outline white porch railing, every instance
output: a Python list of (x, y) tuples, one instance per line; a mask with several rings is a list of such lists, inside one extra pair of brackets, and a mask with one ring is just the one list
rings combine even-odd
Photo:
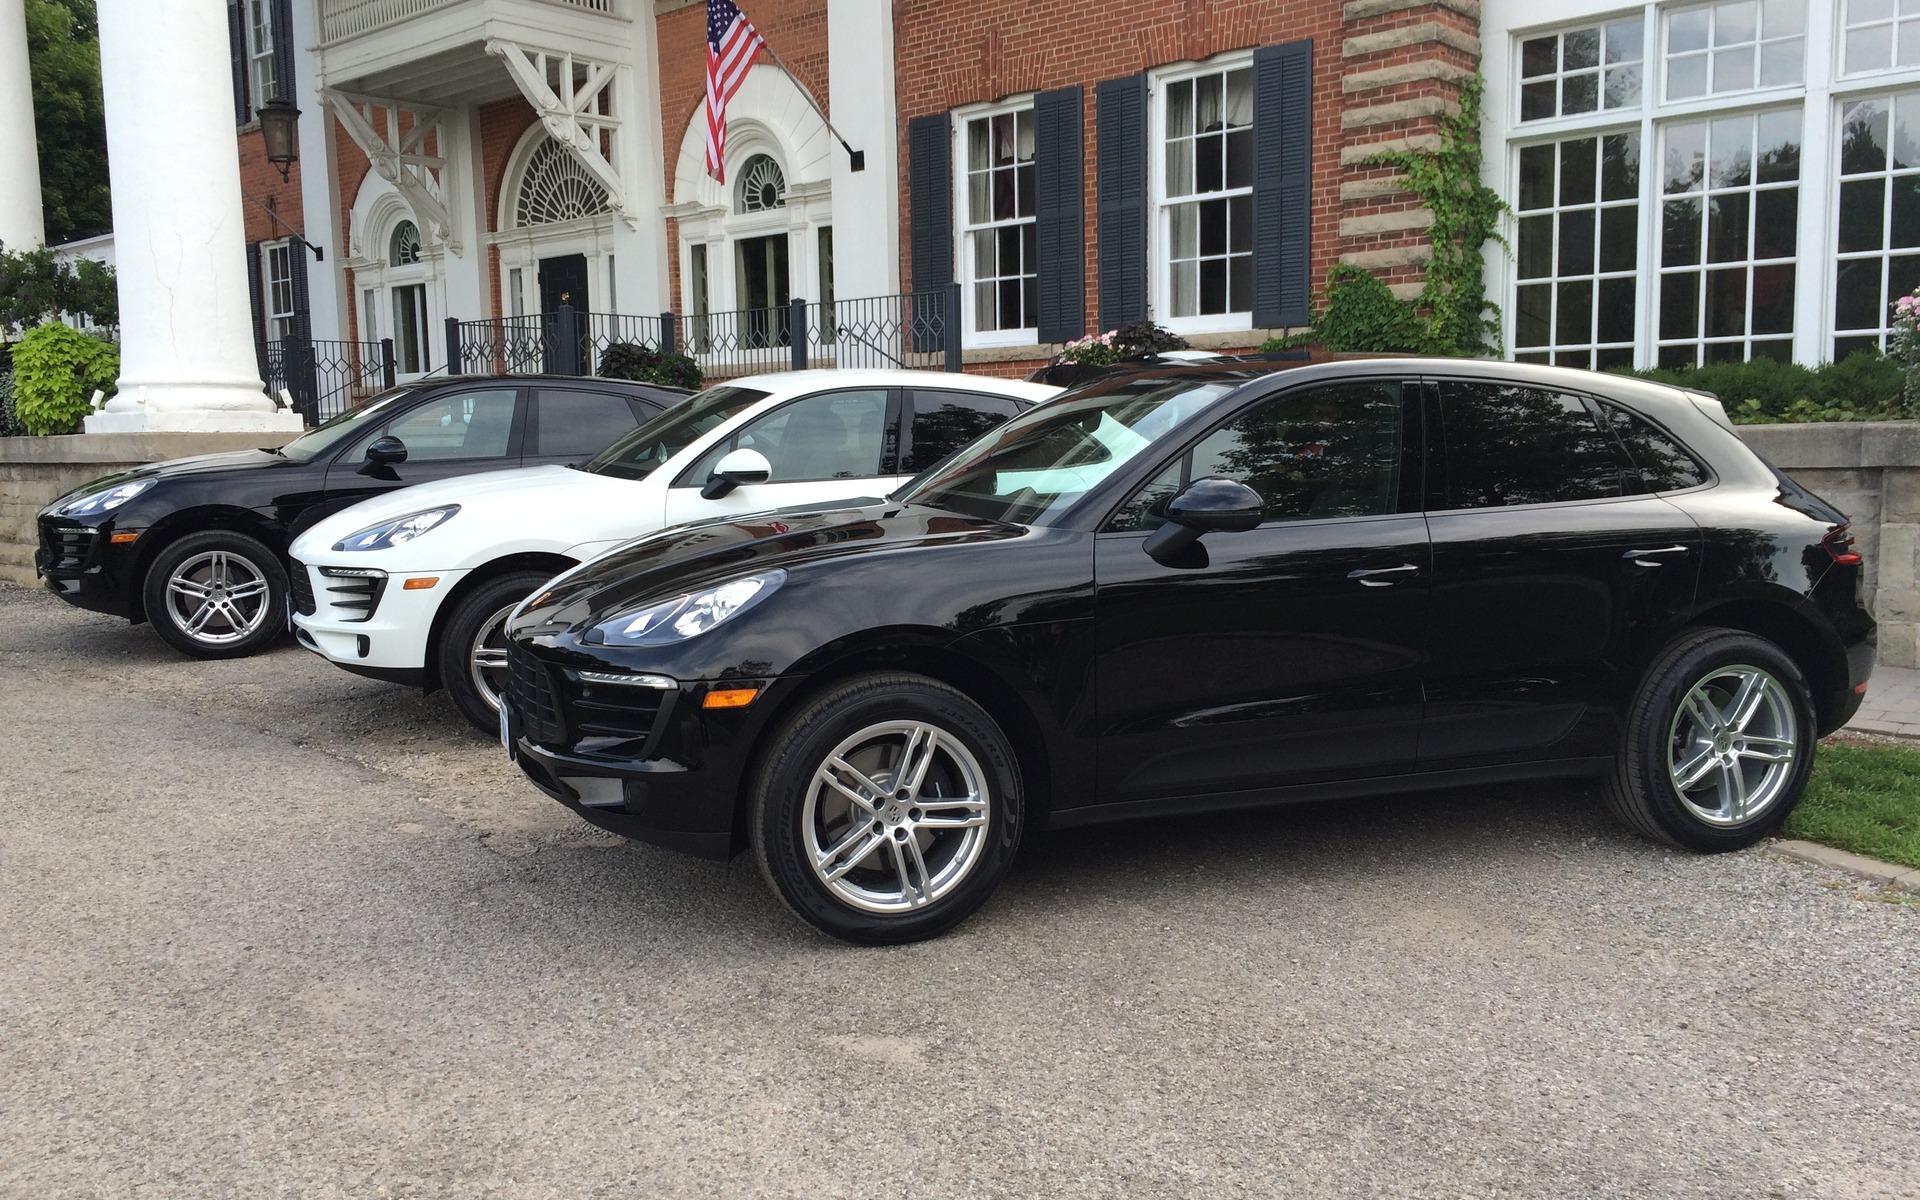
[[(320, 0), (321, 39), (324, 44), (331, 44), (457, 4), (463, 0)], [(610, 15), (619, 15), (619, 0), (540, 0), (546, 3)]]

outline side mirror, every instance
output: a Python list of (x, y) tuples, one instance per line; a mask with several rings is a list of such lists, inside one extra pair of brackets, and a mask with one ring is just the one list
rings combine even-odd
[(407, 461), (408, 450), (402, 440), (387, 433), (375, 439), (367, 446), (359, 473), (379, 478), (396, 478), (391, 466)]
[(1175, 565), (1189, 547), (1206, 533), (1243, 532), (1257, 527), (1262, 521), (1263, 503), (1259, 494), (1245, 484), (1219, 477), (1208, 477), (1193, 481), (1169, 502), (1166, 523), (1149, 536), (1142, 548), (1147, 554), (1165, 565)]
[(747, 447), (731, 451), (721, 458), (701, 490), (702, 498), (712, 500), (726, 496), (739, 486), (766, 483), (771, 475), (771, 463), (761, 452)]

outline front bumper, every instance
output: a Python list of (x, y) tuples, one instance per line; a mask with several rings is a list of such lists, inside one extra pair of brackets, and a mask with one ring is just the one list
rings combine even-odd
[[(429, 642), (439, 607), (470, 571), (408, 571), (389, 575), (336, 577), (327, 575), (324, 569), (345, 564), (312, 564), (293, 560), (288, 566), (301, 577), (294, 581), (292, 622), (298, 642), (342, 667), (381, 678), (406, 679), (425, 668)], [(429, 588), (410, 590), (404, 586), (407, 579), (437, 575), (439, 581)], [(349, 570), (366, 570), (355, 563)], [(354, 586), (363, 579), (368, 585)]]
[(43, 579), (47, 589), (77, 607), (123, 617), (131, 617), (135, 611), (128, 566), (136, 542), (122, 547), (111, 542), (114, 525), (110, 518), (92, 526), (78, 520), (41, 515), (37, 520), (38, 541), (34, 557), (36, 574)]
[[(590, 662), (570, 666), (531, 655), (517, 643), (509, 652), (510, 680), (503, 738), (514, 761), (533, 784), (589, 822), (629, 838), (712, 859), (727, 859), (745, 844), (739, 817), (742, 779), (758, 732), (798, 680), (673, 681), (672, 689), (589, 682), (581, 672), (618, 673), (618, 666)], [(701, 702), (713, 687), (737, 688), (750, 683), (761, 686), (760, 695), (744, 709), (706, 709)]]

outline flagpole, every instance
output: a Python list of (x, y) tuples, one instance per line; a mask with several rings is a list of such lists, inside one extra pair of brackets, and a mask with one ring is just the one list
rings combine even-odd
[(864, 152), (854, 150), (832, 124), (829, 118), (816, 99), (797, 74), (777, 53), (763, 35), (761, 39), (761, 47), (774, 63), (789, 75), (821, 118), (828, 131), (849, 155), (850, 170), (858, 172), (864, 170)]

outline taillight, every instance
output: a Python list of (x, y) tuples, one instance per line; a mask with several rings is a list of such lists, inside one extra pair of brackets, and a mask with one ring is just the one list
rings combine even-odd
[(1834, 563), (1844, 565), (1858, 565), (1862, 563), (1862, 556), (1853, 550), (1854, 540), (1848, 524), (1841, 524), (1823, 537), (1822, 544)]

